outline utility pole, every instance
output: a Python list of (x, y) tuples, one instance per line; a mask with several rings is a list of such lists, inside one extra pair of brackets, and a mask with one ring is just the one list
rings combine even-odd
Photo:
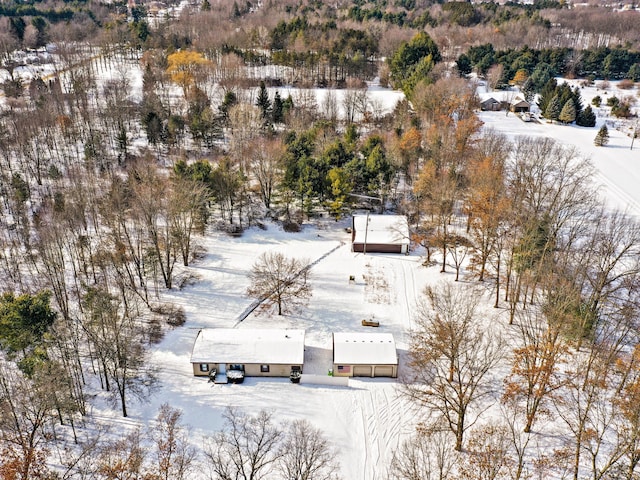
[(367, 238), (368, 232), (369, 217), (369, 213), (368, 211), (366, 215), (365, 226), (365, 234), (363, 248), (363, 255), (366, 255)]

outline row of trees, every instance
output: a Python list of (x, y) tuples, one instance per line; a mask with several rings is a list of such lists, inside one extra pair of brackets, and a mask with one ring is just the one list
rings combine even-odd
[(534, 91), (538, 92), (551, 77), (572, 75), (584, 78), (601, 79), (629, 79), (633, 81), (640, 81), (640, 58), (636, 52), (621, 47), (615, 48), (601, 47), (577, 51), (571, 48), (560, 48), (536, 50), (525, 46), (521, 48), (496, 51), (491, 43), (471, 47), (457, 58), (457, 66), (460, 73), (466, 75), (474, 70), (481, 75), (487, 75), (490, 69), (496, 65), (501, 65), (501, 76), (498, 85), (504, 87), (523, 74), (532, 78)]
[[(30, 404), (20, 405), (10, 394), (23, 393), (15, 391), (16, 386), (30, 387), (19, 381), (3, 366), (3, 376), (0, 382), (0, 405), (4, 414), (1, 421), (3, 429), (3, 455), (0, 461), (0, 476), (7, 479), (58, 478), (91, 478), (95, 479), (138, 478), (149, 480), (183, 480), (191, 478), (198, 472), (206, 472), (212, 480), (279, 478), (290, 480), (334, 480), (338, 478), (334, 449), (320, 431), (305, 420), (276, 424), (272, 413), (263, 410), (255, 416), (243, 415), (230, 408), (223, 413), (224, 425), (220, 431), (203, 439), (204, 446), (201, 450), (193, 446), (191, 428), (183, 423), (181, 411), (165, 403), (159, 409), (156, 417), (145, 429), (137, 428), (125, 434), (102, 429), (78, 438), (74, 449), (64, 449), (56, 445), (59, 472), (50, 471), (45, 462), (51, 451), (45, 436), (53, 433), (48, 425), (47, 398), (42, 396), (30, 396)], [(22, 417), (30, 414), (33, 424), (25, 424)]]

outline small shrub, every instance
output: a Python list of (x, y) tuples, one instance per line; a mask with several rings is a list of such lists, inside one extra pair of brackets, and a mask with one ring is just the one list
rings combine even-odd
[(148, 324), (147, 332), (149, 344), (158, 344), (164, 338), (164, 333), (162, 329), (161, 324), (158, 318), (153, 318)]
[(616, 117), (621, 118), (628, 118), (632, 116), (630, 106), (627, 102), (622, 102), (612, 107), (611, 114)]
[(616, 96), (613, 96), (608, 98), (606, 104), (610, 107), (615, 107), (619, 105), (620, 101)]
[(166, 323), (172, 327), (176, 327), (184, 325), (186, 321), (186, 315), (182, 307), (173, 306), (172, 311), (167, 316)]
[(604, 90), (606, 90), (610, 88), (610, 83), (606, 80), (604, 80), (598, 84), (597, 87), (598, 88)]
[(285, 232), (295, 233), (300, 232), (301, 228), (300, 224), (294, 221), (290, 220), (285, 220), (282, 225)]
[(627, 90), (634, 88), (634, 82), (630, 79), (624, 79), (619, 82), (617, 87), (618, 89)]
[(191, 259), (192, 261), (196, 261), (202, 259), (206, 254), (206, 249), (200, 245), (197, 245), (192, 248), (191, 253)]
[(591, 102), (593, 106), (600, 107), (601, 105), (602, 100), (600, 96), (598, 95), (593, 98)]
[(222, 221), (217, 224), (217, 229), (226, 233), (231, 236), (236, 237), (240, 237), (243, 233), (243, 229), (241, 225), (237, 224), (232, 224)]

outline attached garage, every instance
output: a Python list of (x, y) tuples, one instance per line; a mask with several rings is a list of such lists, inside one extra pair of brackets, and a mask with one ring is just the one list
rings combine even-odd
[(392, 366), (380, 366), (380, 365), (375, 367), (375, 371), (374, 376), (385, 377), (394, 377), (394, 367)]
[(371, 366), (367, 366), (357, 365), (353, 367), (353, 376), (356, 377), (372, 377), (371, 373), (372, 369)]
[(333, 375), (345, 377), (397, 377), (398, 367), (398, 360), (395, 342), (392, 334), (388, 333), (333, 333)]
[(406, 216), (396, 215), (354, 215), (352, 221), (352, 252), (375, 253), (401, 253), (408, 254), (410, 241), (408, 222)]

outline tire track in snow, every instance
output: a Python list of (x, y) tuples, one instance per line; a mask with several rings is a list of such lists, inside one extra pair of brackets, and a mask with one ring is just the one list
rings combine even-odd
[(362, 405), (358, 404), (357, 398), (354, 402), (355, 406), (361, 413), (362, 425), (362, 430), (363, 436), (362, 440), (364, 444), (364, 459), (362, 471), (363, 475), (363, 480), (367, 480), (371, 479), (369, 469), (371, 468), (370, 464), (371, 464), (370, 460), (371, 456), (370, 449), (370, 439), (367, 420), (365, 416), (365, 410)]
[(403, 280), (404, 302), (404, 307), (407, 321), (405, 337), (409, 333), (407, 332), (413, 328), (413, 322), (412, 318), (413, 308), (416, 298), (410, 298), (410, 292), (415, 292), (416, 284), (415, 277), (415, 273), (412, 267), (412, 265), (405, 261), (402, 261), (402, 274)]
[(627, 213), (631, 214), (637, 217), (640, 215), (640, 203), (621, 187), (601, 172), (596, 175), (604, 188), (609, 191), (609, 196), (613, 199), (620, 201), (620, 203), (626, 205)]

